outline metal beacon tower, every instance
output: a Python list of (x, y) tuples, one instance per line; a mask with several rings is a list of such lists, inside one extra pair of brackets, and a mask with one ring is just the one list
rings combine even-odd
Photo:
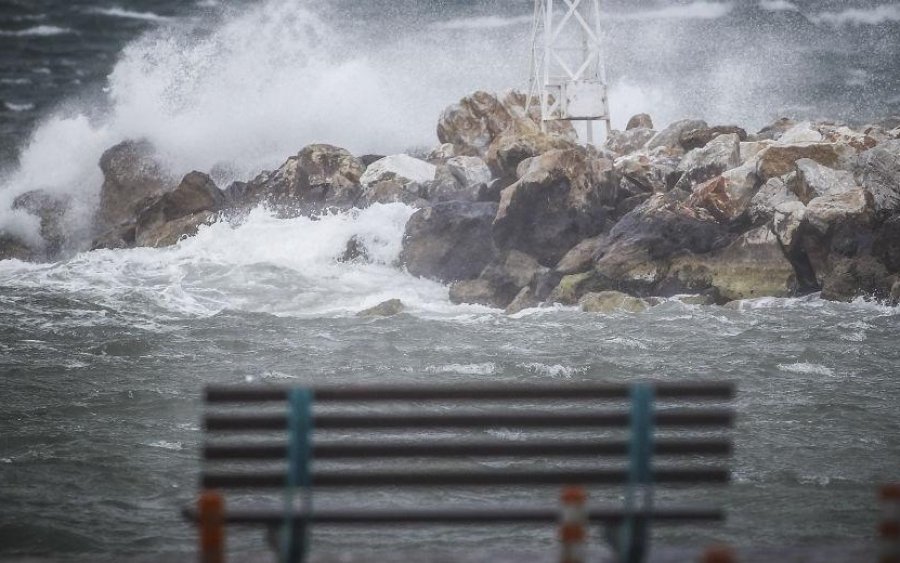
[(605, 121), (606, 133), (610, 132), (610, 123), (601, 26), (600, 0), (535, 0), (532, 40), (531, 77), (529, 105), (532, 99), (540, 98), (542, 123), (556, 120), (585, 121), (587, 130), (587, 143), (594, 143), (594, 126), (597, 121)]

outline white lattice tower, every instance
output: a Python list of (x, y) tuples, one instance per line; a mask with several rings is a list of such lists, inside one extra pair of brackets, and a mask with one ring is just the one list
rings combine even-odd
[(587, 128), (587, 143), (593, 143), (595, 122), (604, 121), (608, 134), (610, 126), (601, 24), (600, 0), (535, 0), (532, 46), (532, 72), (529, 102), (533, 99), (540, 99), (542, 124), (556, 120), (585, 121)]

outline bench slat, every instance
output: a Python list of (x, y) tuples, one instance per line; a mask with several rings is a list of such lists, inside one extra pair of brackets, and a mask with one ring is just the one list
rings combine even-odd
[[(628, 399), (631, 387), (630, 383), (597, 383), (570, 385), (545, 384), (513, 385), (473, 385), (464, 387), (391, 385), (365, 386), (361, 385), (345, 387), (327, 386), (313, 388), (316, 402), (401, 401), (454, 400), (519, 400), (530, 399), (539, 400), (562, 399), (586, 400), (613, 399)], [(736, 385), (732, 382), (651, 382), (656, 398), (663, 399), (730, 400), (734, 397)], [(289, 386), (250, 385), (232, 386), (212, 385), (206, 389), (206, 402), (211, 403), (272, 402), (287, 400)]]
[[(563, 427), (626, 427), (630, 424), (630, 413), (622, 411), (559, 412), (439, 413), (409, 414), (318, 414), (313, 417), (314, 425), (317, 430), (376, 429), (441, 427), (451, 428), (505, 427), (509, 426), (538, 428)], [(265, 414), (221, 413), (207, 413), (204, 419), (204, 426), (207, 431), (278, 431), (287, 429), (287, 415), (282, 413)], [(654, 423), (656, 427), (717, 426), (728, 427), (733, 425), (735, 417), (733, 410), (726, 408), (678, 408), (654, 412)]]
[[(512, 523), (551, 523), (559, 520), (559, 510), (554, 508), (510, 507), (506, 508), (387, 509), (377, 510), (338, 510), (318, 509), (313, 512), (314, 524), (351, 525), (406, 524), (480, 524), (501, 522)], [(636, 515), (668, 523), (682, 523), (724, 521), (725, 515), (721, 508), (710, 506), (694, 506), (690, 507), (658, 507), (649, 512), (637, 510)], [(285, 518), (283, 509), (271, 508), (238, 508), (226, 511), (225, 520), (228, 524), (251, 525), (277, 525), (283, 523)], [(589, 509), (589, 518), (592, 523), (617, 524), (623, 521), (626, 514), (622, 507), (601, 508)], [(186, 520), (197, 521), (196, 508), (190, 507), (182, 511)], [(293, 517), (295, 522), (303, 521), (304, 512), (296, 510)]]
[[(487, 486), (594, 485), (621, 485), (627, 483), (629, 475), (627, 469), (597, 469), (593, 470), (553, 470), (531, 471), (513, 470), (493, 471), (446, 471), (424, 472), (390, 471), (368, 472), (317, 472), (313, 474), (312, 487), (375, 487), (406, 486), (429, 487), (454, 486)], [(282, 471), (253, 471), (252, 473), (232, 472), (207, 472), (201, 475), (201, 486), (206, 489), (245, 488), (283, 488), (287, 478)], [(723, 484), (730, 480), (729, 469), (721, 467), (697, 468), (672, 468), (658, 467), (653, 470), (653, 482), (657, 484)]]
[[(500, 442), (434, 443), (417, 444), (401, 443), (342, 443), (314, 444), (312, 456), (316, 459), (379, 458), (425, 457), (436, 458), (477, 456), (502, 457), (617, 456), (628, 455), (629, 442), (625, 440), (593, 441), (580, 441)], [(282, 442), (256, 444), (206, 444), (203, 449), (203, 457), (208, 460), (265, 460), (286, 459), (288, 447)], [(733, 447), (730, 440), (723, 438), (697, 438), (693, 439), (662, 439), (654, 442), (654, 455), (660, 456), (679, 455), (731, 455)]]

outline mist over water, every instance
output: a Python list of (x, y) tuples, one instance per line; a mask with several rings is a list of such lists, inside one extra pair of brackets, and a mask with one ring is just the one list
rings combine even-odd
[[(148, 138), (176, 177), (195, 169), (211, 173), (220, 187), (277, 166), (310, 142), (332, 143), (356, 153), (386, 153), (433, 147), (440, 110), (472, 91), (526, 87), (532, 2), (522, 0), (420, 2), (415, 0), (336, 1), (20, 0), (0, 9), (0, 207), (0, 229), (37, 242), (36, 218), (9, 209), (15, 196), (37, 188), (73, 198), (67, 228), (78, 235), (65, 260), (53, 264), (0, 263), (0, 554), (184, 553), (193, 547), (192, 531), (177, 519), (180, 505), (193, 499), (198, 452), (199, 391), (204, 383), (262, 381), (306, 383), (507, 381), (532, 382), (646, 378), (729, 378), (740, 384), (735, 483), (725, 495), (731, 519), (724, 529), (669, 530), (660, 536), (664, 542), (730, 541), (742, 545), (866, 540), (875, 530), (874, 486), (894, 478), (900, 459), (898, 311), (869, 303), (833, 304), (810, 298), (754, 300), (733, 308), (691, 306), (671, 299), (640, 315), (591, 315), (567, 308), (531, 309), (510, 317), (488, 307), (451, 305), (446, 286), (411, 276), (397, 266), (405, 223), (415, 210), (399, 203), (316, 218), (279, 219), (260, 208), (241, 221), (220, 220), (171, 248), (84, 252), (103, 179), (97, 164), (103, 151), (125, 139)], [(782, 115), (864, 121), (900, 111), (900, 18), (892, 2), (802, 1), (610, 1), (605, 3), (613, 125), (621, 128), (633, 113), (650, 112), (658, 126), (686, 116), (755, 129)], [(548, 548), (553, 537), (519, 528), (502, 530), (360, 532), (352, 538), (319, 530), (316, 541), (325, 548), (390, 550), (399, 540), (421, 548)], [(360, 319), (355, 313), (390, 298), (401, 298), (408, 310), (391, 319)], [(452, 491), (448, 502), (532, 500), (468, 491)], [(338, 262), (353, 237), (365, 245), (370, 261)], [(235, 536), (237, 550), (260, 548), (257, 533)]]

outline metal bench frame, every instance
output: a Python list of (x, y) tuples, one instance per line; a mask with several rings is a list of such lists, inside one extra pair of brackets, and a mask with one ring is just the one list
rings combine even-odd
[[(496, 440), (415, 441), (383, 440), (323, 442), (312, 439), (316, 432), (332, 430), (352, 431), (368, 437), (372, 430), (472, 429), (511, 428), (534, 429), (634, 429), (634, 405), (622, 404), (633, 398), (634, 385), (622, 383), (524, 385), (410, 386), (391, 385), (308, 388), (316, 404), (337, 408), (338, 412), (310, 413), (307, 460), (338, 460), (432, 458), (585, 459), (633, 456), (633, 434), (627, 439), (594, 439), (510, 441)], [(286, 432), (287, 437), (262, 441), (209, 440), (204, 445), (200, 486), (203, 491), (242, 489), (281, 491), (298, 486), (287, 470), (209, 469), (209, 465), (288, 460), (292, 454), (291, 409), (278, 412), (263, 409), (265, 404), (289, 403), (290, 387), (245, 385), (207, 387), (204, 397), (208, 407), (203, 424), (205, 432), (218, 434)], [(292, 527), (291, 537), (304, 537), (309, 523), (326, 525), (551, 523), (560, 519), (557, 506), (524, 507), (381, 509), (313, 508), (311, 501), (298, 508), (292, 499), (282, 507), (231, 508), (221, 516), (222, 524)], [(666, 429), (666, 437), (651, 439), (654, 460), (674, 456), (730, 456), (733, 448), (730, 437), (722, 434), (733, 426), (735, 414), (728, 404), (735, 395), (735, 385), (728, 382), (659, 382), (642, 384), (658, 401), (691, 406), (655, 407), (647, 417), (653, 428)], [(408, 470), (318, 471), (311, 467), (304, 488), (309, 493), (324, 488), (375, 487), (602, 486), (634, 486), (633, 470), (625, 463), (622, 467), (587, 469)], [(643, 504), (636, 507), (591, 507), (586, 511), (591, 523), (601, 524), (614, 531), (628, 522), (638, 522), (645, 531), (650, 522), (669, 524), (722, 522), (725, 510), (715, 505), (655, 507)], [(647, 468), (648, 480), (639, 484), (644, 495), (658, 486), (721, 485), (731, 480), (727, 465), (654, 464)], [(616, 547), (623, 562), (643, 561), (647, 542), (644, 530)], [(414, 405), (415, 412), (365, 413), (340, 411), (341, 407), (372, 403)], [(471, 411), (473, 405), (495, 402), (520, 406), (514, 410)], [(459, 404), (461, 408), (437, 411), (421, 407), (438, 401)], [(549, 407), (555, 401), (587, 403), (591, 408)], [(196, 507), (186, 507), (182, 513), (196, 523), (203, 518)], [(222, 406), (242, 409), (238, 412), (221, 412)], [(619, 408), (606, 408), (598, 403), (619, 403)], [(701, 428), (707, 435), (695, 436)]]

